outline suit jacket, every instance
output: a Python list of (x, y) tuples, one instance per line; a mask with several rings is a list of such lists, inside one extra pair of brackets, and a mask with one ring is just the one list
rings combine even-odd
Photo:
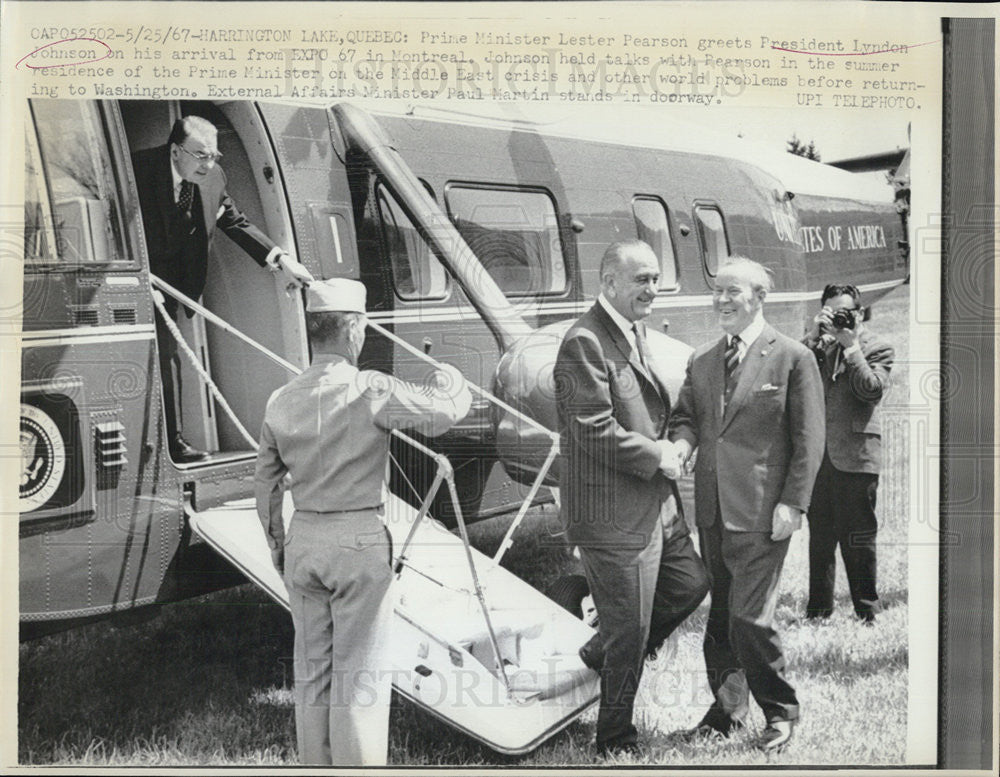
[(737, 382), (728, 406), (724, 408), (725, 361), (726, 337), (698, 348), (691, 356), (671, 424), (671, 438), (684, 440), (698, 449), (695, 476), (696, 523), (700, 528), (713, 525), (718, 508), (726, 528), (738, 532), (771, 532), (773, 508), (780, 502), (807, 511), (813, 486), (822, 459), (824, 447), (824, 414), (821, 381), (815, 358), (807, 348), (766, 325), (760, 336), (750, 345), (737, 373)]
[(202, 183), (196, 185), (197, 195), (195, 205), (200, 201), (200, 208), (193, 208), (193, 218), (199, 218), (201, 227), (190, 237), (190, 245), (178, 256), (171, 224), (177, 213), (174, 197), (169, 147), (165, 145), (136, 152), (132, 158), (144, 228), (151, 272), (193, 299), (198, 299), (203, 292), (207, 273), (207, 258), (217, 225), (262, 267), (275, 245), (265, 234), (248, 221), (226, 192), (226, 176), (218, 164), (211, 169)]
[(563, 521), (569, 541), (579, 546), (645, 546), (659, 523), (661, 507), (670, 494), (675, 495), (678, 530), (684, 530), (676, 485), (660, 472), (660, 449), (655, 441), (664, 437), (670, 413), (670, 402), (662, 375), (647, 354), (648, 373), (643, 367), (620, 329), (598, 302), (571, 327), (561, 343), (555, 367), (556, 396), (561, 436), (561, 450), (564, 460), (560, 479)]
[[(842, 347), (836, 342), (814, 348), (821, 374), (826, 404), (826, 450), (831, 462), (836, 469), (846, 472), (878, 474), (881, 467), (881, 422), (879, 406), (884, 392), (888, 385), (890, 371), (894, 360), (894, 348), (863, 329), (859, 337), (860, 352), (856, 351), (844, 359)], [(816, 344), (806, 339), (804, 343), (810, 347)]]

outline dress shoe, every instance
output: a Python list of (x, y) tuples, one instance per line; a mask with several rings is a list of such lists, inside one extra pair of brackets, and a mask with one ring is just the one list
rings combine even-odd
[(769, 722), (765, 729), (757, 746), (766, 753), (777, 753), (784, 749), (792, 737), (795, 721), (790, 720)]
[(602, 642), (599, 634), (595, 634), (592, 638), (579, 649), (579, 656), (586, 667), (596, 672), (600, 672), (603, 667), (604, 661), (604, 651)]
[(722, 719), (706, 717), (698, 725), (693, 728), (677, 732), (676, 736), (679, 741), (686, 744), (692, 744), (700, 740), (718, 737), (727, 738), (746, 727), (743, 721), (728, 718)]
[(170, 440), (169, 451), (172, 460), (176, 463), (191, 463), (206, 460), (209, 455), (207, 452), (196, 449), (185, 440), (179, 432)]

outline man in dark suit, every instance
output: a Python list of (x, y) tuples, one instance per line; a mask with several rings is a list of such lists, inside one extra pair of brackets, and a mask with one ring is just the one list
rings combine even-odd
[(807, 618), (827, 618), (833, 612), (837, 544), (840, 548), (856, 614), (866, 623), (873, 623), (878, 609), (875, 507), (881, 461), (881, 425), (879, 404), (888, 383), (895, 352), (892, 347), (871, 334), (864, 325), (859, 291), (855, 286), (830, 284), (823, 290), (821, 308), (803, 342), (814, 351), (821, 373), (826, 403), (826, 449), (814, 488), (808, 517), (810, 532), (809, 550), (810, 580)]
[[(140, 151), (133, 155), (133, 169), (135, 174), (151, 272), (189, 297), (198, 300), (204, 289), (209, 251), (217, 226), (261, 266), (284, 274), (290, 285), (298, 286), (313, 279), (305, 267), (286, 254), (246, 218), (226, 192), (226, 176), (218, 164), (217, 129), (208, 121), (198, 116), (188, 116), (175, 121), (166, 145)], [(180, 366), (176, 342), (164, 323), (157, 316), (157, 334), (169, 449), (174, 462), (188, 463), (205, 459), (208, 455), (191, 447), (182, 436), (180, 398)], [(177, 301), (168, 297), (165, 308), (176, 319)]]
[(671, 435), (685, 460), (698, 448), (695, 470), (696, 521), (700, 534), (700, 546), (711, 581), (711, 605), (704, 644), (708, 681), (716, 699), (698, 726), (684, 733), (684, 739), (730, 734), (743, 726), (748, 711), (748, 689), (764, 712), (767, 724), (760, 746), (766, 750), (778, 750), (788, 742), (799, 713), (796, 693), (785, 677), (785, 662), (779, 637), (773, 626), (780, 574), (792, 532), (800, 527), (822, 457), (824, 436), (822, 388), (814, 357), (805, 346), (776, 332), (763, 318), (763, 302), (770, 288), (770, 277), (760, 264), (739, 257), (720, 269), (714, 282), (713, 309), (726, 336), (693, 352), (671, 425)]
[(708, 592), (707, 578), (684, 521), (675, 481), (681, 464), (675, 448), (665, 437), (671, 406), (660, 369), (646, 347), (642, 319), (649, 315), (659, 285), (659, 263), (650, 246), (640, 241), (611, 244), (600, 263), (601, 292), (595, 305), (568, 331), (558, 352), (555, 376), (564, 465), (561, 478), (562, 516), (568, 540), (578, 547), (599, 618), (599, 635), (580, 650), (585, 664), (601, 672), (601, 698), (596, 738), (601, 754), (638, 751), (637, 731), (632, 721), (636, 693), (644, 661), (699, 604)]

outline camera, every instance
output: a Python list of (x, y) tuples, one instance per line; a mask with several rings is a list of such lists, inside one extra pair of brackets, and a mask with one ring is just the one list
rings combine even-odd
[(833, 312), (831, 318), (831, 322), (834, 328), (839, 329), (847, 329), (852, 330), (856, 327), (855, 311), (850, 309), (840, 308)]

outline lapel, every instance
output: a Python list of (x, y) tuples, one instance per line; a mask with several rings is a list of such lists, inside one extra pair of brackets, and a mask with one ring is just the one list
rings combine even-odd
[(646, 358), (651, 381), (664, 404), (665, 408), (669, 411), (670, 407), (670, 398), (667, 386), (667, 381), (664, 375), (659, 372), (661, 366), (652, 353), (649, 347), (648, 337), (645, 341), (647, 346), (646, 351)]
[[(595, 317), (602, 325), (620, 352), (627, 360), (639, 379), (647, 382), (662, 399), (664, 395), (658, 380), (643, 367), (636, 352), (629, 343), (625, 335), (598, 301), (594, 306)], [(650, 358), (647, 352), (647, 360)]]
[(709, 366), (708, 378), (713, 418), (713, 424), (716, 428), (720, 428), (723, 417), (725, 385), (725, 361), (726, 339), (725, 334), (708, 352), (706, 362)]
[(206, 236), (211, 236), (213, 230), (216, 222), (215, 214), (218, 203), (213, 201), (208, 195), (208, 183), (206, 179), (206, 186), (195, 184), (195, 192), (196, 200), (200, 202), (204, 228)]
[(153, 188), (157, 201), (157, 212), (161, 221), (161, 225), (164, 235), (169, 235), (171, 222), (177, 207), (174, 198), (169, 145), (165, 145), (159, 154), (154, 170), (155, 180)]
[(720, 431), (725, 429), (747, 399), (758, 374), (770, 355), (773, 351), (773, 345), (776, 338), (775, 331), (766, 323), (764, 329), (761, 334), (749, 347), (742, 363), (738, 382), (728, 406), (725, 410)]
[(834, 340), (824, 348), (824, 361), (821, 373), (824, 379), (831, 382), (836, 374), (836, 370), (843, 366), (842, 350), (836, 340)]

